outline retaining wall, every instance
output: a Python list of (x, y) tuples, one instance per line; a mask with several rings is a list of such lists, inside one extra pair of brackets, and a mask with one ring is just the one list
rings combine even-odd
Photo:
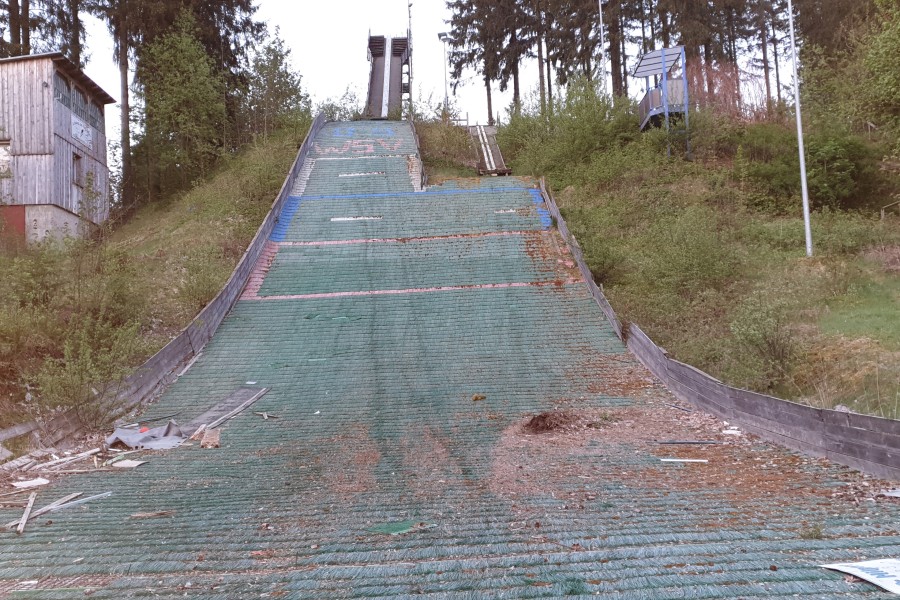
[(541, 190), (549, 210), (568, 245), (593, 297), (618, 335), (641, 362), (678, 397), (705, 411), (739, 425), (746, 431), (794, 450), (831, 460), (878, 477), (900, 480), (900, 421), (811, 407), (727, 385), (698, 369), (670, 358), (664, 350), (658, 346), (635, 324), (622, 325), (601, 289), (594, 282), (578, 243), (569, 230), (556, 203), (542, 178)]

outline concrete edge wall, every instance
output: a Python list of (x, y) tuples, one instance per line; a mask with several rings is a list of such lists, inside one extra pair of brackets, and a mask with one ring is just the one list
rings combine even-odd
[(675, 395), (702, 410), (740, 425), (744, 430), (767, 440), (806, 454), (827, 459), (878, 477), (900, 480), (900, 421), (812, 407), (727, 385), (698, 369), (670, 358), (666, 352), (655, 344), (636, 324), (622, 324), (600, 289), (595, 283), (577, 241), (569, 230), (554, 199), (541, 178), (541, 192), (559, 231), (568, 245), (590, 292), (620, 339), (626, 342), (628, 349)]
[[(272, 207), (226, 283), (216, 296), (194, 319), (185, 329), (120, 383), (111, 402), (113, 415), (118, 416), (153, 398), (176, 379), (176, 371), (197, 355), (211, 338), (240, 295), (279, 217), (283, 205), (289, 196), (295, 178), (301, 169), (309, 153), (312, 142), (326, 122), (324, 115), (320, 113), (314, 120)], [(81, 430), (77, 418), (71, 411), (59, 415), (44, 424), (32, 422), (17, 425), (0, 430), (0, 442), (26, 434), (41, 431), (43, 444), (54, 445)]]

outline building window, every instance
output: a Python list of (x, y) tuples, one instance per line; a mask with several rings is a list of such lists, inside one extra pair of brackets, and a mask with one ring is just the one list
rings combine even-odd
[(11, 175), (11, 159), (10, 140), (0, 140), (0, 177), (9, 176)]
[(84, 168), (82, 156), (73, 153), (72, 168), (72, 180), (74, 184), (80, 187), (84, 187)]
[(71, 91), (69, 81), (64, 75), (56, 71), (54, 79), (54, 98), (66, 107), (71, 108)]
[(90, 118), (89, 113), (89, 104), (85, 95), (81, 90), (76, 88), (73, 95), (73, 100), (72, 111), (77, 117), (86, 123), (88, 123)]
[(89, 107), (90, 113), (90, 123), (94, 128), (103, 133), (105, 128), (104, 124), (102, 108), (95, 102), (92, 102)]

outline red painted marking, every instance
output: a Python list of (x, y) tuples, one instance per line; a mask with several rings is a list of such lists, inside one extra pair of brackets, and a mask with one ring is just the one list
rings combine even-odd
[(262, 301), (277, 300), (329, 299), (334, 298), (385, 295), (401, 295), (419, 293), (424, 293), (471, 290), (521, 288), (526, 287), (546, 287), (577, 284), (582, 282), (572, 279), (564, 281), (526, 282), (466, 285), (464, 286), (443, 286), (439, 287), (384, 290), (351, 291), (290, 295), (257, 296), (249, 299)]
[(460, 234), (440, 236), (407, 237), (403, 238), (373, 238), (342, 240), (314, 241), (301, 241), (279, 242), (279, 246), (314, 246), (347, 245), (371, 243), (398, 243), (419, 242), (436, 240), (459, 239), (467, 239), (485, 237), (519, 236), (540, 233), (542, 232), (538, 230), (532, 231), (522, 231), (492, 232), (472, 234)]
[(248, 282), (240, 298), (242, 300), (246, 300), (259, 299), (258, 293), (262, 285), (267, 274), (271, 267), (279, 248), (278, 243), (268, 240), (265, 244), (263, 250), (258, 259), (248, 279)]

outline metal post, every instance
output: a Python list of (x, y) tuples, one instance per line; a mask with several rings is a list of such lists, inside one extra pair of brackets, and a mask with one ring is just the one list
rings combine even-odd
[(600, 30), (600, 89), (605, 95), (606, 89), (606, 78), (605, 41), (605, 36), (602, 5), (602, 0), (598, 0), (598, 6)]
[(803, 135), (798, 73), (798, 65), (793, 13), (792, 0), (788, 0), (788, 5), (791, 43), (796, 117), (801, 175), (801, 183), (803, 210), (806, 244), (806, 256), (813, 257), (813, 248), (811, 228), (809, 199)]
[(412, 8), (413, 4), (410, 0), (408, 3), (408, 16), (409, 20), (408, 31), (408, 53), (409, 61), (408, 72), (409, 94), (409, 119), (413, 121), (414, 114), (413, 91), (412, 58), (413, 54), (412, 29)]
[(449, 112), (449, 100), (447, 76), (447, 66), (448, 62), (447, 51), (447, 42), (449, 38), (449, 33), (443, 32), (438, 34), (438, 38), (443, 42), (445, 59), (444, 60), (444, 79), (445, 89), (444, 110), (445, 114)]
[(683, 104), (685, 124), (686, 150), (689, 157), (691, 153), (690, 143), (689, 122), (689, 115), (690, 111), (688, 83), (686, 71), (686, 55), (685, 50), (682, 46), (681, 54), (682, 76), (682, 80), (684, 91)]

